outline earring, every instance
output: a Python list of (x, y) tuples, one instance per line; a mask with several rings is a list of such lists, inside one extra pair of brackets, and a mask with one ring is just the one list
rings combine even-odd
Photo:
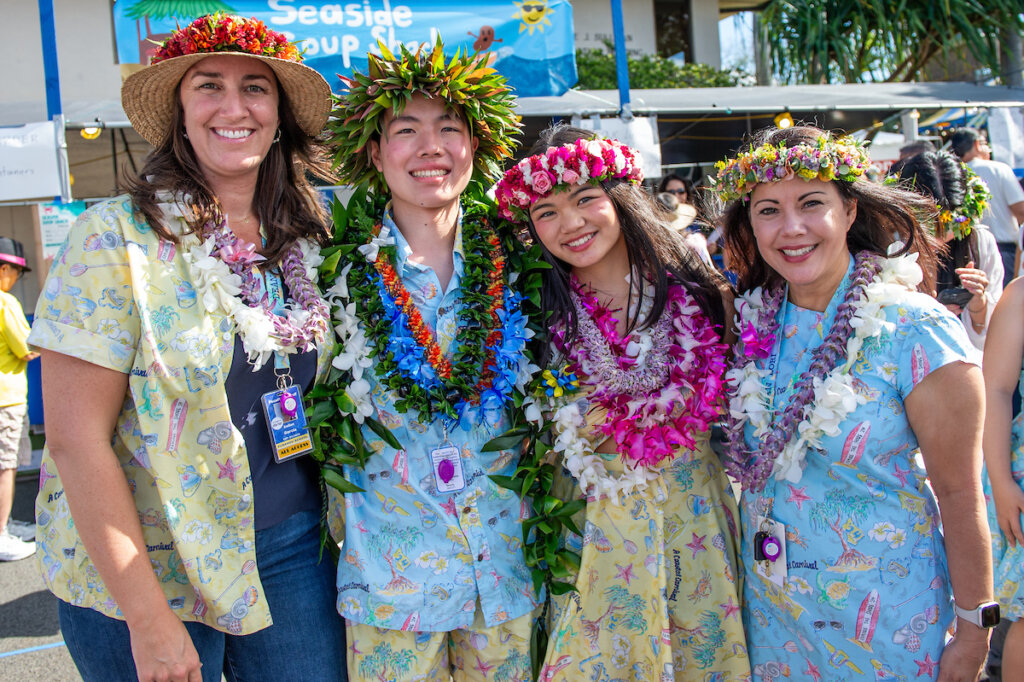
[(182, 133), (184, 139), (189, 140), (189, 137), (187, 131), (183, 130)]
[(275, 143), (279, 142), (281, 138), (281, 130), (282, 129), (278, 128), (275, 135), (274, 139), (272, 140), (272, 144)]

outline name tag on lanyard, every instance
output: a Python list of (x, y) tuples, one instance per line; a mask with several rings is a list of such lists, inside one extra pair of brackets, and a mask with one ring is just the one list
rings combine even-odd
[[(313, 446), (310, 431), (303, 407), (303, 396), (300, 388), (291, 381), (289, 357), (282, 353), (275, 353), (275, 374), (278, 379), (278, 389), (261, 395), (261, 402), (276, 463), (281, 463), (312, 452)], [(284, 288), (281, 279), (276, 270), (266, 272), (261, 279), (271, 310), (277, 315), (285, 314)]]

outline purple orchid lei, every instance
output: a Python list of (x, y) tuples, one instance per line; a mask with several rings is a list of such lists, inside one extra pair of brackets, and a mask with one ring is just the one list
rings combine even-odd
[(257, 273), (256, 263), (265, 259), (255, 252), (255, 245), (251, 244), (242, 247), (241, 242), (223, 219), (215, 229), (206, 228), (198, 235), (201, 241), (213, 236), (216, 247), (211, 254), (226, 264), (231, 272), (239, 276), (241, 280), (241, 299), (248, 307), (261, 309), (273, 323), (273, 334), (284, 353), (293, 348), (306, 353), (326, 337), (329, 329), (329, 308), (308, 276), (303, 260), (301, 248), (296, 242), (284, 253), (280, 265), (284, 282), (292, 299), (308, 315), (300, 327), (288, 317), (274, 313), (268, 294), (263, 292), (262, 279)]
[[(674, 456), (679, 447), (696, 448), (695, 433), (707, 430), (720, 415), (725, 388), (726, 345), (721, 342), (712, 325), (683, 286), (673, 285), (669, 288), (667, 308), (652, 329), (620, 337), (615, 329), (616, 320), (612, 312), (598, 301), (597, 297), (584, 291), (573, 279), (573, 295), (579, 330), (577, 341), (570, 349), (564, 346), (564, 329), (553, 330), (553, 342), (567, 358), (573, 371), (585, 377), (584, 382), (596, 387), (591, 399), (607, 412), (600, 429), (605, 436), (614, 438), (618, 455), (635, 466), (653, 467)], [(627, 353), (630, 338), (649, 333), (652, 343), (643, 363)]]
[[(731, 410), (727, 410), (724, 426), (726, 453), (725, 467), (728, 473), (741, 482), (743, 489), (758, 492), (763, 489), (781, 452), (796, 434), (800, 423), (806, 419), (815, 396), (815, 382), (832, 372), (845, 357), (847, 342), (854, 332), (851, 322), (856, 311), (856, 303), (881, 270), (881, 257), (863, 250), (856, 255), (851, 281), (827, 336), (813, 352), (810, 366), (798, 379), (793, 388), (792, 396), (785, 409), (777, 419), (773, 419), (770, 430), (760, 440), (758, 446), (751, 450), (746, 447), (744, 428), (748, 419), (734, 416)], [(757, 358), (767, 358), (776, 340), (779, 327), (778, 315), (785, 298), (785, 288), (778, 287), (765, 295), (764, 305), (758, 312), (756, 324), (746, 323), (735, 346), (730, 369), (737, 368)], [(729, 385), (727, 389), (729, 402), (736, 394), (738, 386)]]

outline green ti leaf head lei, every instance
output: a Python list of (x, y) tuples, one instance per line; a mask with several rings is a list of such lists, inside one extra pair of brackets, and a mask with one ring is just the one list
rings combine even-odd
[(439, 36), (433, 48), (428, 53), (423, 46), (411, 53), (403, 44), (397, 56), (378, 42), (379, 55), (368, 53), (368, 74), (353, 72), (352, 78), (340, 77), (348, 91), (337, 97), (333, 118), (328, 124), (330, 144), (336, 148), (335, 164), (342, 181), (355, 185), (368, 185), (376, 191), (386, 190), (385, 180), (370, 160), (368, 142), (382, 133), (386, 112), (400, 114), (412, 97), (418, 94), (443, 100), (459, 110), (468, 122), (471, 136), (478, 140), (478, 147), (474, 155), (475, 178), (480, 179), (495, 179), (501, 172), (502, 161), (512, 155), (515, 144), (512, 138), (521, 128), (520, 118), (513, 110), (514, 98), (503, 77), (488, 65), (488, 55), (456, 52), (450, 60), (446, 60), (443, 44)]

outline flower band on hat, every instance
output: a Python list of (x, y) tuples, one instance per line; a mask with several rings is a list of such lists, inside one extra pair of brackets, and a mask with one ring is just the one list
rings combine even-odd
[(528, 210), (537, 201), (549, 195), (559, 186), (593, 184), (613, 179), (622, 179), (635, 184), (642, 182), (643, 176), (638, 152), (616, 140), (598, 139), (579, 139), (570, 144), (548, 148), (544, 152), (524, 159), (507, 171), (497, 185), (495, 191), (499, 214), (508, 219), (524, 221), (528, 219)]
[(716, 163), (717, 175), (710, 183), (712, 188), (725, 201), (740, 199), (746, 201), (755, 186), (762, 183), (786, 180), (792, 177), (799, 177), (805, 180), (819, 179), (823, 181), (841, 180), (852, 182), (863, 176), (870, 166), (870, 159), (863, 143), (850, 137), (833, 138), (828, 135), (811, 144), (801, 144), (788, 148), (785, 142), (776, 145), (764, 144), (756, 149), (752, 148), (734, 158)]
[(267, 28), (263, 22), (254, 18), (248, 19), (236, 16), (217, 13), (200, 17), (184, 28), (180, 28), (159, 46), (151, 60), (153, 65), (170, 58), (198, 53), (241, 52), (256, 56), (262, 56), (297, 62), (302, 62), (302, 54), (293, 43), (289, 42), (284, 34)]

